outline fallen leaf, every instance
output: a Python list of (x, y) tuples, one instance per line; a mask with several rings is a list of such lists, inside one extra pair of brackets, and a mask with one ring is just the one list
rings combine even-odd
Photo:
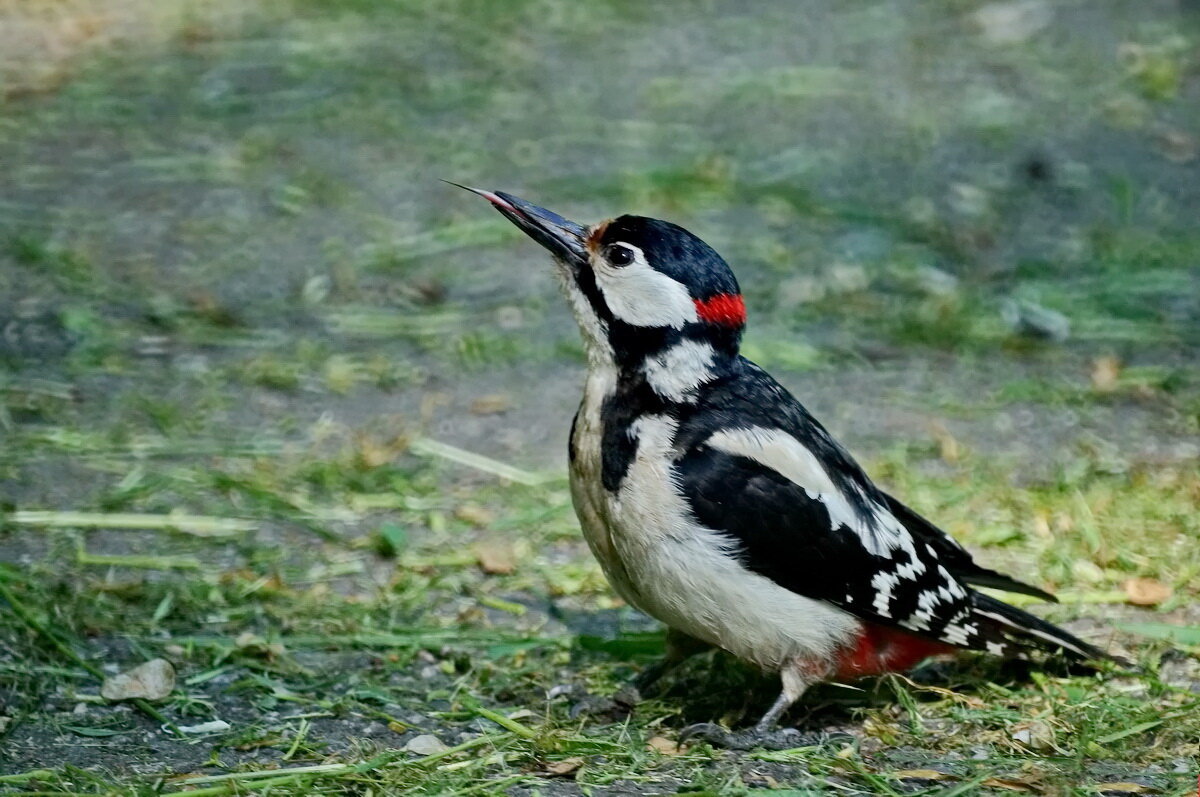
[(1195, 138), (1183, 131), (1174, 129), (1161, 131), (1158, 137), (1159, 146), (1165, 157), (1175, 163), (1182, 164), (1194, 160), (1200, 152), (1200, 145)]
[(1113, 356), (1104, 356), (1094, 359), (1091, 375), (1091, 382), (1093, 387), (1097, 392), (1108, 393), (1115, 391), (1118, 385), (1121, 368), (1121, 363), (1119, 359)]
[(404, 747), (406, 751), (425, 756), (445, 751), (449, 748), (435, 736), (431, 734), (423, 734), (410, 739)]
[(1133, 794), (1140, 793), (1144, 793), (1156, 790), (1142, 784), (1131, 782), (1114, 782), (1112, 783), (1101, 783), (1093, 785), (1093, 790), (1102, 793), (1106, 792), (1129, 793)]
[(564, 776), (573, 775), (586, 761), (580, 757), (572, 757), (563, 760), (546, 763), (545, 770), (548, 774), (556, 776)]
[(1129, 603), (1140, 606), (1157, 606), (1172, 596), (1172, 589), (1154, 578), (1134, 578), (1123, 582), (1122, 586), (1126, 594)]
[(1031, 720), (1014, 725), (1009, 737), (1019, 744), (1029, 748), (1040, 749), (1046, 749), (1052, 747), (1054, 742), (1054, 732), (1050, 725), (1038, 720)]
[(489, 574), (504, 575), (511, 574), (515, 569), (515, 563), (511, 546), (496, 541), (476, 543), (475, 550), (478, 563), (483, 572)]
[[(364, 468), (375, 469), (387, 464), (395, 458), (398, 452), (394, 446), (384, 444), (365, 435), (358, 435), (356, 440), (358, 461)], [(344, 388), (335, 392), (348, 393), (349, 385)]]
[(134, 699), (161, 700), (169, 696), (174, 689), (176, 681), (175, 670), (169, 662), (162, 658), (151, 660), (128, 671), (105, 679), (101, 688), (101, 694), (106, 700), (117, 701)]
[(663, 754), (672, 756), (679, 755), (681, 751), (678, 743), (661, 736), (656, 736), (650, 738), (647, 742), (647, 749)]
[(903, 770), (892, 773), (891, 777), (900, 780), (908, 780), (937, 781), (954, 778), (954, 776), (937, 770), (927, 769), (914, 769), (912, 770)]
[(505, 412), (510, 409), (512, 405), (512, 401), (510, 396), (506, 394), (489, 394), (476, 398), (470, 406), (470, 410), (473, 414), (482, 415), (497, 414)]
[(939, 454), (942, 460), (952, 464), (958, 462), (961, 457), (961, 453), (958, 441), (942, 423), (936, 421), (931, 428), (931, 432), (939, 448)]
[(466, 503), (459, 506), (455, 511), (455, 516), (459, 519), (478, 527), (485, 527), (491, 524), (495, 519), (495, 514), (475, 504), (470, 503)]
[(989, 777), (980, 784), (992, 788), (996, 788), (1017, 791), (1032, 791), (1036, 788), (1033, 784), (1013, 779)]
[(285, 647), (280, 643), (276, 642), (272, 643), (252, 632), (246, 631), (235, 638), (234, 645), (242, 652), (262, 656), (269, 659), (273, 659), (285, 653)]

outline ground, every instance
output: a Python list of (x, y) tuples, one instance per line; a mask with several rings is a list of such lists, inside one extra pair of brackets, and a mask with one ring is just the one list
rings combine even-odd
[[(878, 2), (654, 3), (527, 0), (506, 3), (37, 1), (0, 7), (0, 793), (376, 793), (529, 795), (784, 792), (795, 794), (1192, 794), (1200, 766), (1200, 261), (1200, 22), (1192, 2)], [(742, 281), (750, 313), (746, 353), (777, 374), (888, 488), (956, 535), (985, 563), (1060, 594), (1061, 605), (1022, 604), (1139, 663), (1141, 675), (965, 657), (896, 677), (816, 690), (787, 720), (828, 740), (792, 751), (736, 753), (674, 743), (689, 721), (745, 724), (773, 698), (773, 682), (719, 655), (697, 658), (660, 693), (634, 706), (604, 701), (662, 650), (662, 630), (615, 599), (579, 537), (565, 486), (565, 439), (584, 370), (579, 343), (542, 252), (478, 199), (437, 181), (442, 178), (508, 190), (584, 222), (634, 211), (680, 221), (724, 252)], [(164, 702), (111, 704), (99, 695), (101, 679), (159, 656), (172, 662), (180, 680)]]

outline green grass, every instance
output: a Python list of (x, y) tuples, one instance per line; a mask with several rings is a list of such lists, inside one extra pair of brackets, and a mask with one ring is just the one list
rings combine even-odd
[[(134, 520), (113, 519), (124, 531), (97, 530), (98, 520), (65, 517), (62, 528), (10, 524), (8, 533), (45, 535), (46, 552), (33, 567), (0, 569), (6, 591), (39, 626), (7, 613), (0, 617), (0, 634), (27, 658), (0, 671), (7, 692), (20, 695), (11, 735), (24, 725), (77, 738), (136, 739), (141, 721), (91, 702), (99, 683), (83, 668), (167, 655), (182, 673), (181, 687), (158, 710), (179, 726), (238, 715), (234, 729), (203, 741), (214, 746), (211, 765), (232, 767), (229, 779), (196, 779), (193, 785), (223, 794), (253, 788), (354, 790), (420, 788), (428, 792), (538, 782), (555, 762), (583, 758), (573, 776), (582, 784), (675, 781), (692, 789), (740, 788), (753, 761), (773, 761), (797, 785), (831, 778), (854, 790), (901, 788), (909, 770), (942, 768), (938, 789), (1017, 779), (1036, 788), (1098, 782), (1106, 766), (1132, 776), (1193, 758), (1200, 701), (1158, 663), (1164, 648), (1147, 622), (1131, 614), (1120, 640), (1147, 669), (1145, 676), (1024, 672), (975, 658), (920, 685), (896, 679), (864, 684), (866, 692), (820, 691), (810, 703), (818, 716), (859, 729), (849, 745), (735, 759), (697, 745), (679, 756), (643, 750), (644, 742), (708, 711), (741, 722), (769, 695), (770, 683), (723, 662), (696, 662), (681, 679), (683, 692), (641, 704), (629, 720), (568, 717), (566, 701), (546, 702), (544, 692), (564, 680), (607, 694), (661, 648), (661, 637), (608, 630), (575, 633), (546, 613), (546, 599), (613, 621), (611, 593), (579, 542), (562, 482), (534, 488), (477, 480), (469, 490), (452, 486), (464, 475), (433, 460), (413, 458), (371, 467), (348, 439), (325, 455), (309, 449), (266, 460), (238, 454), (207, 465), (174, 464), (120, 504), (123, 512), (143, 512), (170, 503), (199, 508), (236, 507), (256, 528), (213, 536), (180, 534), (167, 515), (138, 532)], [(1188, 468), (1147, 468), (1115, 475), (1093, 465), (1032, 488), (1014, 486), (1009, 468), (968, 457), (937, 476), (921, 475), (929, 454), (897, 452), (873, 464), (881, 479), (994, 563), (1059, 592), (1064, 604), (1049, 613), (1056, 619), (1099, 613), (1095, 601), (1119, 600), (1128, 577), (1156, 578), (1174, 591), (1159, 612), (1195, 603), (1200, 566), (1194, 545), (1200, 481)], [(466, 747), (429, 760), (397, 750), (412, 726), (446, 737), (452, 748), (460, 728), (472, 728)], [(77, 556), (75, 546), (120, 548), (119, 537), (141, 539), (156, 555), (126, 562)], [(108, 781), (70, 767), (36, 777), (36, 786), (87, 792)], [(515, 564), (510, 574), (481, 572), (479, 545), (498, 546)], [(373, 722), (391, 729), (345, 746), (321, 721), (342, 722), (351, 736)], [(79, 718), (38, 708), (55, 693), (92, 706)], [(290, 774), (236, 761), (248, 750), (273, 751)], [(134, 454), (105, 447), (93, 466), (108, 471)], [(521, 710), (519, 721), (467, 726), (475, 717)], [(1153, 782), (1182, 794), (1185, 781), (1162, 774)], [(286, 549), (261, 528), (284, 522)], [(360, 536), (334, 534), (334, 524), (359, 530)], [(176, 569), (173, 562), (205, 562), (202, 568)], [(955, 756), (966, 740), (973, 755), (965, 761)], [(904, 765), (893, 750), (927, 765)], [(78, 443), (71, 455), (90, 456)], [(393, 540), (380, 554), (380, 536)]]
[[(43, 90), (1, 101), (0, 240), (0, 793), (155, 794), (568, 794), (642, 791), (705, 794), (1097, 794), (1131, 780), (1153, 794), (1192, 795), (1199, 761), (1200, 489), (1194, 446), (1200, 430), (1200, 308), (1195, 303), (1197, 174), (1186, 131), (1197, 129), (1195, 35), (1170, 14), (1105, 2), (1062, 4), (1048, 29), (1012, 46), (981, 45), (972, 25), (973, 0), (813, 5), (811, 21), (782, 1), (739, 14), (672, 3), (269, 2), (222, 21), (217, 9), (77, 60)], [(912, 674), (815, 690), (789, 718), (807, 728), (840, 731), (826, 745), (740, 755), (672, 742), (690, 721), (745, 724), (773, 698), (774, 682), (720, 655), (700, 657), (634, 711), (571, 716), (583, 692), (608, 697), (663, 650), (662, 631), (618, 602), (580, 538), (560, 463), (582, 352), (540, 251), (501, 218), (439, 178), (510, 190), (586, 222), (628, 211), (674, 219), (701, 234), (734, 264), (752, 312), (745, 352), (780, 376), (862, 455), (880, 482), (970, 546), (983, 562), (1058, 593), (1063, 603), (1031, 609), (1130, 655), (1145, 673), (1093, 672), (969, 657)], [(161, 655), (178, 669), (176, 691), (156, 705), (109, 704), (98, 695), (102, 676)], [(1032, 341), (1009, 328), (1000, 309), (1011, 298), (1063, 313), (1072, 326), (1066, 342)], [(1129, 606), (1132, 578), (1159, 585), (1156, 606)], [(419, 734), (433, 734), (447, 748), (404, 749)], [(220, 718), (228, 730), (180, 732)], [(566, 683), (575, 697), (545, 698)]]

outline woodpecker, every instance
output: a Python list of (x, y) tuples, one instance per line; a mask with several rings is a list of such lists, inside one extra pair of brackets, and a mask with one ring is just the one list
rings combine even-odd
[[(747, 314), (737, 280), (722, 256), (693, 234), (670, 222), (628, 214), (587, 228), (507, 193), (470, 188), (549, 252), (584, 340), (588, 367), (583, 396), (569, 436), (570, 489), (583, 534), (613, 588), (625, 601), (668, 626), (668, 659), (643, 673), (650, 682), (691, 652), (714, 645), (781, 677), (783, 691), (747, 738), (765, 742), (781, 715), (814, 683), (906, 670), (929, 657), (965, 648), (1006, 657), (1041, 650), (1077, 660), (1119, 660), (1056, 626), (975, 589), (988, 587), (1054, 601), (1053, 595), (978, 564), (953, 538), (878, 486), (801, 403), (761, 368), (738, 354)], [(732, 745), (730, 733), (704, 723), (685, 732)]]

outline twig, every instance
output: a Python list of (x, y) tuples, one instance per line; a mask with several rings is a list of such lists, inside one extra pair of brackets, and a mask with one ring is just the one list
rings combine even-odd
[(0, 775), (0, 783), (18, 783), (38, 779), (47, 779), (55, 776), (57, 774), (51, 770), (41, 769), (36, 769), (21, 773), (17, 773), (8, 775)]
[(202, 566), (201, 562), (195, 557), (185, 556), (157, 556), (90, 554), (80, 546), (77, 551), (76, 562), (81, 565), (114, 566), (158, 570), (180, 569), (189, 570), (199, 570)]
[[(202, 784), (219, 784), (205, 789), (173, 791), (168, 794), (185, 794), (191, 797), (206, 797), (227, 794), (236, 789), (264, 789), (296, 779), (326, 777), (369, 772), (389, 764), (406, 751), (387, 751), (367, 761), (356, 764), (339, 763), (304, 766), (285, 769), (239, 772), (200, 776), (174, 781), (171, 785), (186, 786)], [(403, 766), (423, 766), (455, 754), (488, 744), (497, 744), (512, 737), (509, 733), (492, 736), (485, 735), (421, 758), (401, 762)]]
[[(51, 632), (26, 609), (4, 582), (0, 580), (0, 597), (7, 602), (18, 619), (57, 650), (62, 655), (97, 678), (102, 683), (106, 677), (100, 669), (81, 657), (68, 645)], [(131, 701), (141, 711), (183, 739), (184, 735), (175, 724), (144, 699), (138, 698)]]
[(539, 474), (524, 470), (500, 461), (422, 436), (414, 441), (409, 448), (415, 453), (438, 457), (463, 465), (477, 469), (514, 482), (529, 486), (541, 485), (558, 478), (558, 474)]
[(258, 527), (255, 522), (247, 519), (214, 517), (179, 514), (100, 513), (65, 511), (16, 511), (3, 518), (12, 524), (52, 528), (72, 528), (77, 527), (136, 530), (170, 530), (202, 537), (221, 538), (235, 536), (240, 533), (253, 531)]
[(526, 739), (534, 740), (538, 738), (538, 734), (530, 728), (503, 715), (480, 706), (476, 705), (472, 708), (478, 715), (485, 718)]

